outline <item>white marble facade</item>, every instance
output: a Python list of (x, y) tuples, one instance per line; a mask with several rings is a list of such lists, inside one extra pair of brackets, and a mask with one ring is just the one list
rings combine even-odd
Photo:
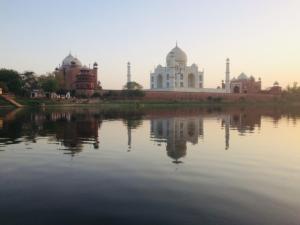
[(181, 91), (179, 90), (185, 91), (190, 89), (194, 91), (203, 89), (203, 80), (204, 72), (199, 70), (197, 64), (192, 64), (191, 66), (187, 66), (187, 56), (184, 51), (179, 48), (176, 43), (176, 47), (171, 50), (168, 54), (166, 58), (166, 66), (164, 67), (160, 65), (157, 66), (154, 71), (151, 75), (150, 81), (151, 89), (164, 90), (172, 90)]

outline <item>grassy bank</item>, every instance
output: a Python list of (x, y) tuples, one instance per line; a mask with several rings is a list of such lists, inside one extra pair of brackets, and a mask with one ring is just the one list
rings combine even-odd
[[(36, 99), (16, 97), (16, 101), (23, 105), (27, 107), (92, 107), (119, 108), (173, 108), (184, 107), (207, 106), (223, 106), (227, 105), (232, 106), (263, 105), (276, 105), (285, 106), (283, 105), (292, 106), (300, 106), (300, 100), (280, 98), (269, 101), (255, 101), (247, 100), (243, 99), (235, 101), (226, 101), (217, 99), (208, 99), (204, 101), (186, 101), (182, 100), (166, 101), (156, 101), (134, 100), (111, 100), (89, 99), (80, 99), (62, 100), (40, 99)], [(4, 100), (5, 99), (0, 98), (0, 107), (14, 107), (9, 103)]]

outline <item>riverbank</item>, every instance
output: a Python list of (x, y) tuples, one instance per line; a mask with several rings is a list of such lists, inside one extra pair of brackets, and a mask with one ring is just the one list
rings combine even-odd
[[(62, 99), (57, 100), (47, 99), (36, 99), (24, 98), (16, 97), (16, 101), (26, 107), (84, 107), (88, 106), (93, 107), (118, 108), (167, 108), (197, 106), (223, 106), (227, 105), (232, 106), (262, 105), (277, 105), (300, 106), (300, 101), (296, 100), (289, 100), (282, 98), (275, 98), (269, 101), (265, 101), (253, 100), (242, 98), (232, 101), (225, 100), (218, 98), (209, 98), (205, 100), (189, 100), (191, 101), (183, 100), (160, 100), (160, 101), (137, 99), (114, 100), (88, 99), (68, 99), (70, 100)], [(2, 99), (0, 99), (0, 107), (15, 107)]]

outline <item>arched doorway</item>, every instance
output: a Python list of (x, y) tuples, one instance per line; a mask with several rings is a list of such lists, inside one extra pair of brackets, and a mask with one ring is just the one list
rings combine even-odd
[(234, 93), (240, 93), (240, 87), (239, 86), (235, 86), (233, 90)]
[(157, 88), (163, 88), (163, 78), (161, 74), (159, 74), (157, 78)]
[(191, 88), (195, 88), (195, 78), (194, 74), (189, 74), (188, 77), (188, 87)]

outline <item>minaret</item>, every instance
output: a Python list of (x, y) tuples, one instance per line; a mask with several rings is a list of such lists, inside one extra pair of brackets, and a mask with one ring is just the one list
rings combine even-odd
[(128, 152), (131, 151), (131, 146), (132, 148), (131, 144), (132, 140), (132, 135), (131, 128), (128, 123), (127, 128), (128, 142)]
[(226, 74), (225, 83), (225, 87), (226, 93), (230, 93), (230, 61), (228, 57), (226, 60)]
[(129, 61), (127, 64), (127, 83), (130, 83), (131, 81), (131, 65)]
[(230, 141), (230, 115), (225, 115), (225, 149), (227, 150), (229, 149)]

